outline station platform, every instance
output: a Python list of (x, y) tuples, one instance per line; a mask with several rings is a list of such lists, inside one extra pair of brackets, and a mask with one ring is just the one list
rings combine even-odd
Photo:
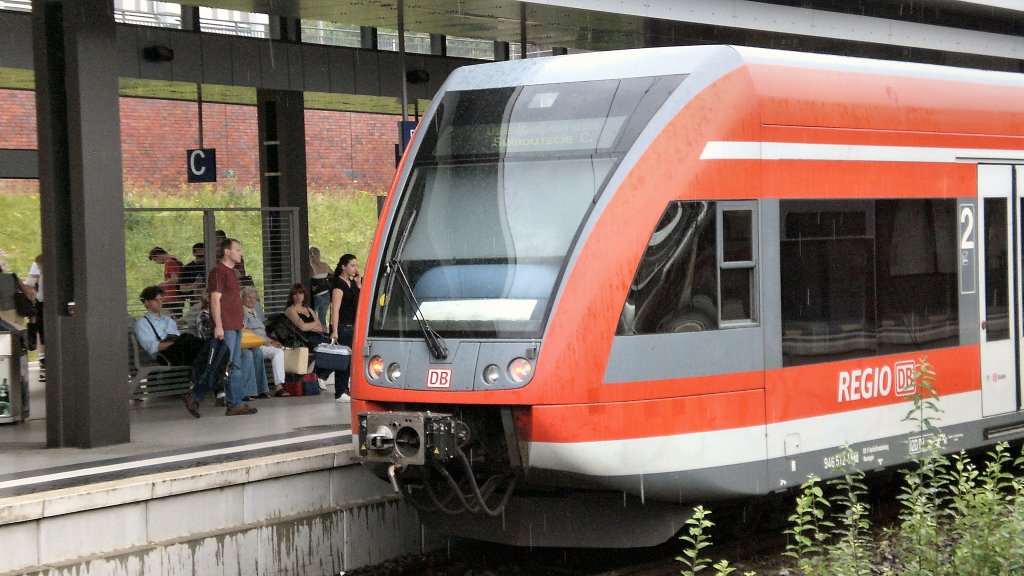
[(228, 417), (209, 400), (201, 408), (202, 418), (194, 419), (177, 398), (158, 398), (132, 402), (130, 443), (94, 449), (46, 448), (45, 383), (39, 382), (37, 366), (30, 363), (30, 417), (26, 422), (0, 425), (0, 544), (6, 552), (0, 556), (0, 576), (22, 574), (54, 576), (96, 574), (184, 575), (189, 574), (334, 574), (434, 548), (440, 542), (423, 529), (414, 510), (392, 491), (390, 484), (371, 475), (355, 461), (350, 432), (350, 403), (335, 403), (331, 388), (317, 396), (272, 398), (252, 402), (260, 411), (255, 415)]
[(45, 490), (82, 485), (107, 480), (326, 446), (350, 449), (350, 404), (334, 402), (332, 388), (316, 396), (271, 398), (250, 402), (260, 412), (249, 416), (225, 417), (224, 408), (214, 406), (210, 397), (201, 408), (202, 418), (196, 419), (187, 413), (181, 401), (175, 398), (156, 398), (131, 402), (131, 443), (91, 449), (46, 447), (46, 428), (45, 383), (40, 382), (37, 362), (30, 364), (30, 417), (26, 422), (0, 425), (0, 498)]

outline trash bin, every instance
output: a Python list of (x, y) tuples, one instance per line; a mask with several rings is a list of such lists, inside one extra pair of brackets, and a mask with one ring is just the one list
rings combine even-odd
[(0, 318), (0, 424), (4, 424), (20, 422), (29, 419), (29, 384), (27, 356), (23, 345), (24, 341), (24, 331), (17, 326), (4, 321)]

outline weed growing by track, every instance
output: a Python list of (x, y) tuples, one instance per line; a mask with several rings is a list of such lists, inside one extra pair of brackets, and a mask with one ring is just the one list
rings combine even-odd
[[(945, 439), (937, 423), (942, 410), (934, 386), (935, 374), (927, 359), (921, 359), (915, 377), (916, 391), (912, 398), (913, 406), (904, 420), (915, 423), (914, 442), (921, 447), (913, 463), (903, 473), (901, 492), (897, 498), (900, 509), (897, 521), (890, 527), (875, 530), (869, 522), (863, 471), (848, 469), (847, 475), (824, 482), (812, 475), (801, 487), (785, 533), (789, 540), (785, 554), (792, 562), (786, 573), (797, 575), (859, 576), (873, 574), (923, 576), (969, 575), (1004, 575), (1024, 573), (1024, 454), (1014, 459), (1006, 443), (997, 444), (978, 465), (962, 452), (943, 457), (940, 451)], [(679, 559), (685, 567), (681, 574), (691, 576), (710, 568), (719, 576), (727, 575), (737, 570), (725, 560), (713, 565), (702, 554), (711, 544), (707, 530), (713, 526), (709, 511), (699, 506), (681, 538), (687, 545)]]

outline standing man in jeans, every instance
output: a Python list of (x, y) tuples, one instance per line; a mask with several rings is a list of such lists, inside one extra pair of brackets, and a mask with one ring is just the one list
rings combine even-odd
[[(223, 251), (219, 262), (210, 273), (208, 283), (210, 302), (210, 313), (214, 338), (223, 342), (230, 352), (230, 365), (228, 382), (225, 388), (226, 416), (255, 414), (257, 410), (242, 402), (243, 379), (240, 365), (241, 345), (241, 333), (244, 315), (240, 293), (240, 288), (234, 268), (242, 259), (242, 247), (237, 240), (225, 237), (220, 246)], [(198, 402), (194, 395), (199, 391), (199, 400), (207, 390), (194, 390), (185, 397), (186, 408), (194, 416), (198, 416)]]

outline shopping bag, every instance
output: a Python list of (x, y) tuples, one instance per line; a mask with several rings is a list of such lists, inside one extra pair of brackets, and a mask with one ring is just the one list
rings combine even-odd
[(309, 352), (307, 348), (302, 347), (300, 348), (288, 348), (284, 349), (284, 367), (286, 373), (297, 374), (305, 374), (309, 372)]

